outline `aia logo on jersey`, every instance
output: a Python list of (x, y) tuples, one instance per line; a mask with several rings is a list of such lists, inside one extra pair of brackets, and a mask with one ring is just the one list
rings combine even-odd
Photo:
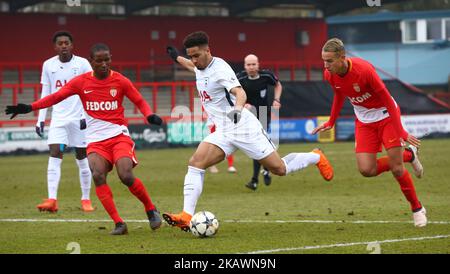
[(202, 102), (209, 101), (213, 100), (212, 99), (206, 91), (199, 91), (199, 95), (201, 99)]
[(58, 89), (64, 86), (67, 82), (67, 80), (62, 80), (64, 81), (58, 80), (55, 82), (55, 88)]
[(111, 88), (110, 93), (112, 97), (115, 97), (117, 94), (117, 89), (115, 88)]
[(357, 84), (359, 83), (353, 83), (353, 87), (356, 92), (360, 92), (361, 90), (359, 85)]

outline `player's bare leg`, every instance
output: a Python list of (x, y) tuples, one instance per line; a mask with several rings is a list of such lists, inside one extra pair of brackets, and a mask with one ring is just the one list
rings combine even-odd
[(282, 158), (281, 159), (277, 151), (272, 152), (269, 156), (258, 161), (272, 173), (279, 176), (283, 176), (296, 171), (303, 169), (312, 164), (315, 164), (318, 168), (322, 176), (325, 180), (329, 181), (333, 178), (334, 174), (333, 168), (326, 157), (321, 150), (315, 148), (312, 152), (306, 153), (291, 153)]
[(377, 168), (377, 154), (375, 153), (356, 153), (356, 157), (358, 169), (361, 174), (365, 177), (371, 177), (376, 176), (378, 175)]
[[(418, 178), (422, 178), (424, 171), (423, 167), (419, 159), (419, 155), (418, 150), (415, 146), (410, 145), (404, 149), (403, 154), (403, 162), (406, 163), (411, 163), (412, 166), (414, 171), (414, 175)], [(382, 156), (377, 159), (377, 173), (379, 174), (385, 172), (390, 171), (389, 161), (389, 157), (387, 156)]]
[(403, 161), (403, 147), (394, 147), (387, 150), (388, 157), (391, 170), (396, 180), (397, 180), (404, 195), (410, 204), (413, 215), (414, 225), (417, 227), (421, 227), (426, 226), (427, 222), (426, 211), (419, 201), (417, 197), (415, 189), (412, 178), (408, 171), (404, 166)]
[(184, 184), (184, 204), (183, 211), (178, 214), (164, 213), (163, 217), (169, 225), (179, 227), (185, 231), (189, 231), (189, 222), (195, 212), (195, 208), (202, 191), (205, 171), (208, 167), (219, 163), (225, 159), (225, 152), (217, 146), (213, 144), (205, 142), (201, 142), (196, 151), (190, 159), (188, 165), (188, 171), (185, 177)]
[(140, 179), (135, 177), (132, 171), (134, 165), (132, 159), (127, 157), (122, 157), (116, 161), (116, 169), (121, 182), (127, 186), (129, 190), (135, 197), (139, 199), (144, 206), (145, 211), (147, 215), (151, 229), (154, 230), (160, 228), (162, 222), (160, 216), (160, 215), (155, 206), (152, 202), (150, 197), (144, 185)]
[(95, 210), (95, 209), (92, 205), (90, 198), (90, 194), (92, 177), (86, 153), (86, 148), (75, 148), (76, 156), (76, 162), (78, 166), (79, 170), (80, 185), (82, 194), (81, 199), (81, 210), (85, 212), (91, 212)]
[(58, 212), (57, 197), (57, 192), (60, 180), (61, 174), (61, 167), (63, 156), (64, 144), (50, 144), (49, 147), (50, 153), (49, 162), (48, 160), (47, 178), (48, 194), (48, 198), (43, 200), (41, 204), (37, 205), (38, 211)]
[(106, 182), (107, 174), (112, 168), (112, 164), (100, 155), (96, 153), (90, 153), (88, 156), (89, 164), (92, 174), (93, 178), (96, 188), (96, 194), (98, 198), (109, 215), (115, 224), (115, 229), (111, 233), (111, 235), (123, 235), (128, 233), (126, 225), (121, 217), (120, 217), (115, 205), (113, 198), (113, 195), (110, 188)]
[(377, 160), (377, 156), (376, 153), (357, 153), (356, 156), (358, 167), (361, 174), (366, 177), (371, 177), (379, 175), (381, 171), (385, 169), (384, 165), (388, 164), (391, 171), (395, 178), (398, 182), (403, 193), (407, 200), (410, 202), (413, 213), (414, 222), (417, 227), (425, 226), (427, 221), (426, 216), (426, 211), (421, 205), (417, 198), (412, 179), (409, 173), (405, 168), (403, 163), (405, 158), (402, 147), (395, 147), (387, 150), (387, 158), (381, 158)]

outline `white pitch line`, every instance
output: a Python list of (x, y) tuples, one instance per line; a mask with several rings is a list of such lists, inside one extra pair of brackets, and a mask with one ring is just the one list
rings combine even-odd
[[(313, 223), (334, 224), (338, 223), (347, 224), (345, 223), (354, 224), (382, 224), (403, 223), (413, 223), (413, 221), (394, 221), (372, 220), (374, 221), (366, 220), (356, 220), (352, 221), (338, 220), (225, 220), (222, 222), (235, 223)], [(428, 221), (428, 224), (450, 224), (450, 221)]]
[(410, 241), (419, 241), (437, 239), (442, 239), (449, 238), (450, 235), (438, 235), (434, 236), (420, 237), (413, 238), (395, 239), (391, 239), (379, 241), (369, 241), (361, 242), (347, 243), (343, 243), (324, 245), (308, 246), (289, 248), (283, 248), (267, 250), (261, 250), (253, 251), (245, 253), (239, 253), (242, 254), (257, 254), (272, 253), (279, 252), (294, 251), (303, 250), (320, 249), (340, 247), (345, 247), (359, 245), (367, 245), (373, 243), (379, 244), (388, 243), (392, 243)]
[[(223, 220), (223, 222), (228, 223), (267, 223), (271, 224), (278, 223), (308, 223), (331, 224), (393, 224), (400, 223), (409, 224), (413, 221), (392, 221), (372, 220), (374, 221), (366, 220), (356, 220), (352, 221), (338, 220)], [(72, 223), (93, 223), (112, 222), (112, 220), (106, 219), (0, 219), (0, 222), (58, 222), (65, 223), (63, 222)], [(428, 224), (442, 224), (446, 225), (450, 224), (450, 221), (429, 221)], [(125, 220), (125, 222), (134, 223), (147, 223), (149, 220), (135, 220), (131, 219), (129, 220)]]

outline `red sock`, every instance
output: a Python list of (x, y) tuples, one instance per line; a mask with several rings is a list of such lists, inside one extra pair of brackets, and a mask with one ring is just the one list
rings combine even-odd
[(402, 176), (398, 177), (395, 179), (399, 182), (401, 190), (406, 198), (410, 203), (411, 205), (411, 209), (414, 211), (421, 208), (421, 205), (417, 198), (416, 193), (414, 186), (413, 181), (410, 174), (407, 170), (408, 169), (404, 169), (404, 172)]
[(135, 196), (144, 204), (145, 210), (146, 211), (152, 210), (156, 209), (150, 198), (145, 187), (140, 179), (136, 178), (133, 184), (129, 187), (130, 192)]
[(413, 158), (413, 154), (409, 149), (405, 149), (403, 153), (403, 162), (411, 162)]
[(102, 184), (104, 185), (97, 186), (96, 189), (96, 193), (98, 198), (109, 215), (112, 219), (113, 219), (114, 223), (123, 222), (123, 221), (120, 217), (115, 206), (113, 198), (113, 195), (110, 188), (107, 184)]
[[(384, 156), (377, 159), (377, 175), (390, 170), (389, 164), (389, 160), (388, 156)], [(406, 148), (403, 153), (403, 162), (411, 162), (412, 160), (413, 154), (410, 150), (406, 150)]]
[(377, 175), (381, 174), (382, 173), (390, 170), (389, 162), (389, 158), (388, 156), (384, 156), (377, 159)]
[(227, 157), (228, 163), (228, 167), (232, 167), (234, 162), (234, 158), (232, 154)]

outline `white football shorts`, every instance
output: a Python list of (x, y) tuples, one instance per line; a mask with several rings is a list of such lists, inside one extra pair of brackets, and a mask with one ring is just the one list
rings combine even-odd
[(54, 126), (50, 125), (48, 136), (47, 144), (64, 144), (69, 147), (86, 148), (87, 146), (86, 136), (85, 135), (86, 129), (82, 130), (80, 128), (80, 120), (72, 120), (62, 124), (58, 123), (58, 125)]
[(213, 144), (217, 146), (223, 150), (226, 156), (230, 155), (238, 149), (244, 152), (249, 158), (256, 160), (260, 160), (270, 155), (274, 151), (276, 150), (275, 146), (268, 136), (265, 130), (260, 126), (259, 129), (250, 131), (246, 133), (230, 132), (223, 132), (217, 131), (207, 136), (203, 141)]

